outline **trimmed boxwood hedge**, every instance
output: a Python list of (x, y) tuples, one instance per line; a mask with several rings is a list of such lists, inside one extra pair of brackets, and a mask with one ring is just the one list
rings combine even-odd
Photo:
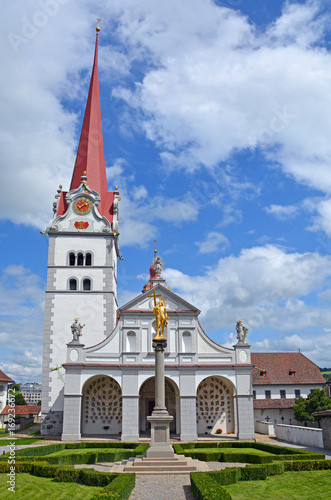
[(135, 485), (135, 474), (129, 474), (123, 473), (118, 475), (109, 485), (105, 487), (103, 491), (93, 496), (91, 500), (128, 500)]
[[(275, 459), (285, 461), (290, 460), (308, 460), (325, 459), (325, 455), (321, 453), (315, 453), (304, 450), (292, 448), (287, 448), (263, 443), (247, 442), (226, 442), (191, 443), (175, 444), (173, 446), (176, 453), (180, 454), (203, 461), (210, 461), (233, 462), (256, 464), (265, 464), (272, 463)], [(239, 451), (243, 448), (251, 448), (270, 453), (277, 456), (254, 455)], [(233, 448), (238, 449), (238, 453), (222, 453), (222, 448)]]
[(198, 500), (231, 500), (232, 498), (230, 494), (212, 477), (207, 474), (211, 473), (205, 473), (193, 472), (190, 474), (191, 482), (191, 489), (195, 498)]
[(192, 491), (195, 497), (200, 500), (210, 500), (223, 499), (228, 500), (233, 497), (222, 487), (239, 481), (264, 480), (270, 475), (278, 475), (288, 471), (317, 470), (331, 470), (331, 460), (302, 460), (301, 462), (297, 460), (293, 461), (287, 461), (275, 462), (271, 464), (259, 465), (249, 465), (245, 467), (233, 468), (227, 468), (221, 471), (205, 472), (193, 472), (190, 474)]

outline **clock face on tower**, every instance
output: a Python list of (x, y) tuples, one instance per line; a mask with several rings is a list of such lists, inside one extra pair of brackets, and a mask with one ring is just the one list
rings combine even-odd
[(79, 215), (84, 215), (88, 214), (92, 211), (93, 205), (93, 201), (90, 199), (86, 197), (82, 196), (83, 197), (79, 197), (73, 202), (72, 207), (74, 212)]

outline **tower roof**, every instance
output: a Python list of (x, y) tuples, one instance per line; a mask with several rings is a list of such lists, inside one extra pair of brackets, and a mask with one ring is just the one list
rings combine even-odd
[[(70, 187), (70, 190), (77, 189), (81, 183), (81, 176), (87, 175), (87, 183), (90, 188), (96, 191), (100, 195), (101, 199), (98, 209), (100, 213), (106, 217), (112, 223), (112, 215), (114, 196), (114, 192), (108, 192), (104, 151), (102, 127), (98, 69), (98, 45), (100, 28), (97, 26), (94, 60), (89, 90), (81, 133), (77, 153), (76, 159)], [(57, 215), (61, 215), (67, 210), (67, 204), (65, 198), (66, 193), (62, 191), (58, 206)]]

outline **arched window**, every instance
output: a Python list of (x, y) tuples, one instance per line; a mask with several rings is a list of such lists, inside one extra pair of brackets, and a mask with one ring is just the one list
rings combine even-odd
[(69, 281), (69, 290), (74, 291), (72, 290), (77, 290), (77, 280), (75, 278), (71, 278)]
[(183, 332), (182, 336), (183, 342), (183, 352), (186, 353), (192, 352), (192, 342), (191, 333), (186, 331), (187, 332)]
[(76, 260), (76, 258), (75, 253), (71, 252), (69, 255), (69, 265), (71, 266), (75, 266)]
[(135, 332), (131, 331), (130, 330), (127, 334), (127, 342), (126, 351), (129, 352), (136, 352), (136, 336)]
[(91, 280), (89, 278), (85, 278), (83, 281), (83, 290), (87, 291), (90, 290), (91, 290)]
[(77, 259), (77, 265), (79, 266), (83, 266), (84, 264), (84, 257), (82, 253), (79, 253)]
[(85, 265), (87, 266), (91, 266), (92, 262), (92, 257), (91, 253), (87, 253), (85, 257)]

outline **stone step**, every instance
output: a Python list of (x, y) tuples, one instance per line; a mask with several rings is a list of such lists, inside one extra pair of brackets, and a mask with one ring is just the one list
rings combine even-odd
[(133, 472), (137, 473), (150, 471), (148, 472), (160, 472), (164, 473), (181, 472), (187, 472), (196, 471), (196, 467), (194, 466), (187, 466), (189, 465), (181, 466), (176, 465), (168, 466), (159, 466), (153, 465), (155, 466), (134, 465), (136, 466), (125, 466), (124, 469), (125, 472)]

